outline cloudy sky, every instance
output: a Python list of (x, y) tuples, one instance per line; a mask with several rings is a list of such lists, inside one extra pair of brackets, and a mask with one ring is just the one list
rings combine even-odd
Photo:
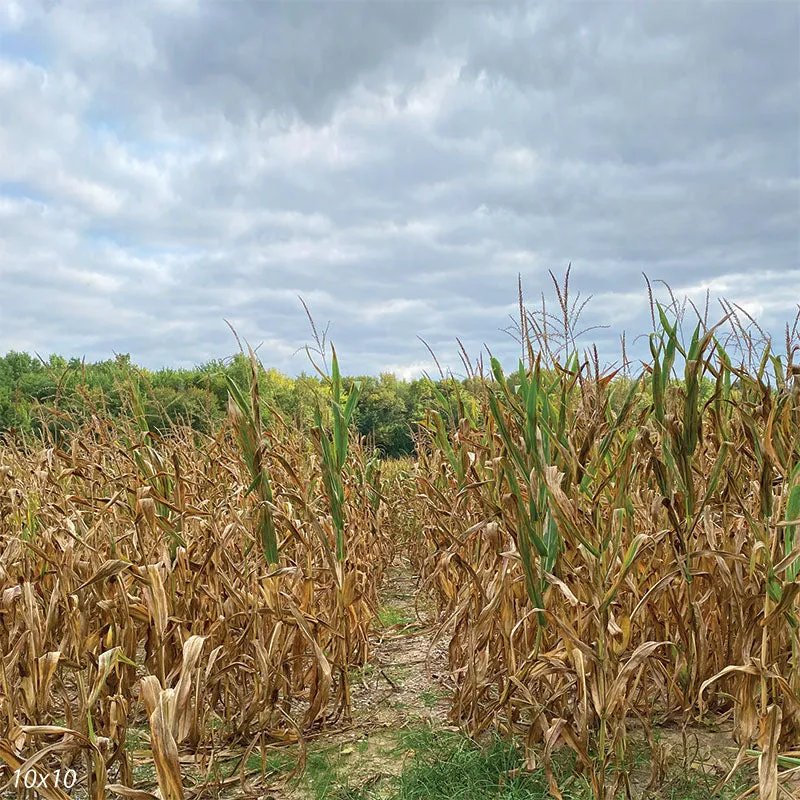
[(594, 334), (604, 356), (613, 361), (622, 329), (631, 337), (647, 328), (649, 313), (643, 273), (669, 282), (677, 294), (701, 300), (707, 288), (740, 304), (779, 335), (800, 301), (800, 6), (792, 2), (422, 2), (271, 2), (267, 0), (158, 0), (79, 2), (0, 0), (0, 352), (15, 349), (100, 359), (124, 351), (145, 366), (186, 366), (236, 350), (226, 319), (259, 350), (263, 362), (295, 374), (304, 368), (309, 328), (297, 295), (330, 330), (347, 372), (412, 374), (430, 363), (420, 336), (455, 369), (455, 337), (474, 355), (485, 342), (497, 355), (512, 357), (516, 347), (503, 331), (515, 309), (518, 273), (530, 298), (549, 290), (549, 268), (561, 275), (571, 261), (574, 290), (594, 295), (584, 321), (611, 326)]

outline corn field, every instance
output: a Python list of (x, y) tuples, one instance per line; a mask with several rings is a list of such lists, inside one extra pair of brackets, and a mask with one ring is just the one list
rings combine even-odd
[[(800, 349), (796, 327), (789, 329), (783, 358), (738, 330), (756, 369), (735, 368), (714, 328), (699, 323), (685, 348), (677, 324), (658, 306), (660, 324), (649, 340), (652, 358), (639, 377), (615, 382), (590, 358), (581, 363), (575, 350), (560, 364), (541, 320), (522, 311), (519, 329), (526, 356), (508, 377), (494, 358), (481, 410), (458, 401), (430, 414), (418, 464), (416, 513), (422, 532), (416, 557), (427, 587), (435, 594), (457, 686), (451, 717), (475, 734), (497, 724), (542, 747), (545, 768), (558, 742), (572, 748), (598, 799), (628, 790), (625, 761), (630, 721), (639, 720), (648, 735), (653, 719), (733, 711), (740, 759), (757, 747), (762, 798), (777, 798), (779, 763), (797, 769), (800, 746), (800, 641), (798, 634), (800, 550), (800, 367), (791, 360)], [(562, 343), (571, 339), (567, 289), (559, 294), (565, 312)], [(673, 377), (677, 357), (685, 366), (679, 381)], [(704, 379), (711, 384), (708, 398), (700, 397)]]
[[(330, 427), (320, 414), (318, 427), (308, 436), (273, 419), (270, 428), (263, 423), (255, 379), (248, 390), (231, 384), (230, 426), (215, 439), (197, 442), (190, 436), (160, 441), (135, 421), (125, 430), (97, 420), (62, 444), (29, 451), (8, 444), (2, 449), (0, 524), (0, 653), (2, 657), (0, 757), (11, 772), (22, 767), (27, 755), (58, 751), (61, 765), (84, 760), (92, 798), (105, 797), (110, 772), (116, 777), (110, 787), (122, 794), (131, 786), (131, 770), (125, 747), (126, 730), (138, 712), (146, 714), (162, 799), (183, 797), (180, 752), (187, 750), (209, 761), (222, 746), (256, 749), (279, 742), (295, 742), (348, 716), (350, 709), (347, 669), (368, 659), (368, 635), (383, 565), (392, 557), (377, 461), (348, 440), (346, 422), (351, 405), (339, 406), (340, 378), (334, 373)], [(51, 787), (48, 796), (66, 796)]]
[[(800, 376), (798, 328), (787, 328), (785, 349), (747, 335), (732, 312), (716, 327), (700, 320), (685, 339), (676, 318), (655, 303), (648, 360), (636, 371), (601, 372), (595, 350), (582, 357), (572, 341), (566, 287), (559, 296), (565, 321), (560, 339), (520, 303), (518, 368), (507, 373), (495, 358), (472, 375), (482, 388), (479, 404), (439, 398), (420, 425), (415, 467), (388, 480), (381, 460), (348, 430), (359, 387), (345, 395), (334, 351), (327, 399), (310, 430), (297, 429), (266, 407), (259, 396), (255, 355), (249, 386), (230, 385), (229, 422), (212, 438), (181, 430), (165, 438), (150, 432), (132, 391), (129, 419), (113, 424), (98, 417), (62, 438), (0, 444), (0, 760), (3, 778), (54, 758), (84, 775), (89, 797), (154, 797), (135, 788), (125, 735), (133, 724), (147, 724), (161, 800), (187, 797), (183, 768), (190, 762), (208, 770), (222, 752), (263, 752), (284, 744), (305, 742), (346, 723), (351, 710), (348, 669), (366, 663), (382, 577), (399, 544), (408, 549), (421, 577), (420, 591), (435, 601), (438, 640), (446, 642), (454, 682), (450, 718), (475, 738), (492, 728), (523, 737), (532, 762), (547, 769), (552, 796), (562, 796), (550, 766), (555, 749), (568, 747), (598, 799), (630, 794), (627, 754), (634, 728), (656, 747), (651, 729), (663, 720), (692, 721), (732, 713), (739, 754), (731, 772), (745, 759), (757, 759), (760, 798), (775, 800), (800, 767)], [(722, 333), (731, 327), (746, 347), (736, 358)], [(38, 791), (49, 800), (70, 795), (50, 785)]]

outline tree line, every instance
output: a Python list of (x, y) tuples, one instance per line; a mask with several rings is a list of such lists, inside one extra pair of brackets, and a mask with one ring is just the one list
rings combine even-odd
[[(46, 361), (24, 352), (11, 352), (0, 358), (0, 431), (22, 436), (39, 433), (48, 425), (55, 429), (80, 422), (93, 414), (110, 418), (130, 413), (133, 394), (150, 430), (161, 435), (176, 425), (187, 425), (201, 433), (213, 433), (227, 413), (228, 393), (226, 375), (244, 387), (249, 384), (249, 358), (240, 353), (229, 359), (210, 361), (190, 369), (165, 368), (153, 371), (134, 365), (127, 354), (92, 363), (51, 355)], [(354, 376), (343, 379), (346, 391), (358, 380), (362, 387), (353, 418), (355, 429), (386, 457), (400, 457), (414, 453), (415, 429), (436, 402), (436, 393), (473, 403), (479, 390), (472, 380), (443, 379), (435, 381), (425, 378), (403, 380), (388, 372), (377, 376)], [(286, 421), (301, 426), (313, 426), (314, 409), (327, 390), (326, 380), (314, 374), (302, 374), (293, 378), (270, 368), (259, 370), (259, 390), (263, 402)]]
[[(150, 431), (162, 436), (175, 426), (188, 426), (202, 434), (215, 434), (228, 411), (228, 377), (242, 387), (249, 386), (251, 366), (248, 357), (240, 353), (228, 359), (213, 360), (189, 369), (165, 368), (153, 371), (134, 365), (127, 354), (94, 363), (52, 355), (46, 360), (13, 350), (0, 359), (0, 436), (4, 433), (23, 437), (40, 434), (47, 428), (53, 433), (77, 425), (92, 415), (107, 419), (133, 414), (141, 416)], [(342, 378), (346, 395), (357, 381), (360, 385), (359, 397), (350, 425), (385, 457), (396, 458), (414, 454), (417, 428), (428, 420), (432, 409), (450, 418), (452, 426), (465, 414), (479, 426), (483, 394), (487, 385), (481, 377), (402, 380), (390, 373)], [(279, 414), (285, 422), (306, 429), (314, 426), (315, 412), (329, 392), (329, 385), (322, 375), (303, 373), (293, 378), (271, 368), (259, 368), (259, 394), (268, 411)], [(612, 406), (619, 407), (630, 389), (632, 379), (618, 375), (611, 380)], [(646, 373), (637, 400), (639, 404), (651, 402), (651, 376)], [(714, 385), (704, 377), (699, 390), (703, 401), (713, 395)], [(512, 371), (508, 383), (515, 386), (519, 379)], [(670, 382), (678, 388), (684, 383), (677, 379)]]

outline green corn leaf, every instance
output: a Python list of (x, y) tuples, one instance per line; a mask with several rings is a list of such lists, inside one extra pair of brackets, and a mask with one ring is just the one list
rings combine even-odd
[(349, 425), (351, 419), (359, 399), (362, 386), (361, 382), (355, 382), (346, 403), (345, 408), (343, 413), (345, 424)]
[(268, 563), (272, 564), (276, 564), (279, 560), (277, 540), (273, 517), (270, 509), (264, 506), (261, 511), (259, 523), (259, 530), (263, 553)]
[(632, 541), (627, 550), (624, 558), (622, 567), (613, 584), (606, 593), (601, 604), (601, 610), (607, 608), (612, 602), (624, 580), (635, 562), (636, 557), (640, 547), (643, 542), (649, 540), (650, 537), (645, 534), (638, 534)]
[[(800, 485), (793, 485), (790, 491), (787, 506), (785, 520), (788, 522), (800, 520)], [(784, 528), (784, 557), (788, 556), (794, 549), (797, 535), (797, 525), (789, 525)], [(786, 576), (788, 582), (793, 582), (800, 572), (800, 556), (788, 568)]]
[(767, 366), (768, 365), (771, 352), (768, 345), (764, 350), (759, 366), (756, 373), (756, 377), (759, 382), (763, 382)]
[(331, 387), (333, 400), (336, 404), (341, 402), (341, 376), (339, 368), (338, 359), (333, 345), (331, 345), (332, 355), (331, 378)]
[(496, 381), (504, 386), (506, 385), (506, 383), (503, 372), (502, 367), (500, 363), (496, 358), (492, 357), (490, 360), (491, 369)]

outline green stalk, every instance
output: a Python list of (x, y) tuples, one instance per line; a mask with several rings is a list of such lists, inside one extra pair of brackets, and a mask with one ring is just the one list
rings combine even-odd
[(246, 395), (232, 377), (226, 373), (225, 377), (229, 393), (229, 414), (244, 465), (249, 475), (250, 483), (247, 494), (254, 492), (259, 502), (256, 526), (263, 553), (268, 564), (277, 564), (279, 560), (277, 536), (272, 509), (274, 498), (270, 480), (265, 465), (266, 441), (263, 436), (256, 356), (251, 349), (250, 354), (250, 382), (249, 391)]

